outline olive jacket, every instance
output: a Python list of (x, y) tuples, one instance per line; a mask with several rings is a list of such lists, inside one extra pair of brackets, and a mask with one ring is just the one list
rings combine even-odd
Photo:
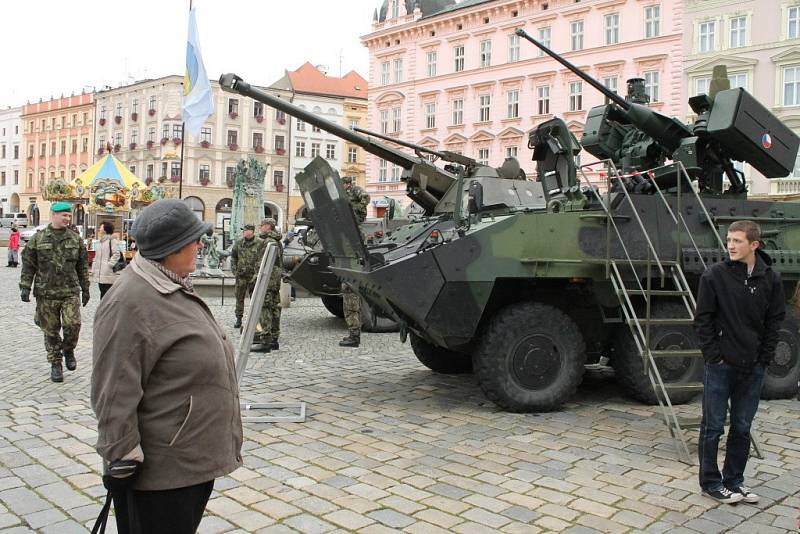
[(66, 228), (56, 230), (49, 224), (45, 229), (36, 233), (30, 240), (22, 252), (22, 269), (19, 286), (21, 290), (33, 288), (33, 293), (36, 298), (68, 298), (89, 290), (88, 255), (82, 240), (78, 234)]
[(141, 473), (134, 486), (139, 490), (161, 490), (179, 488), (206, 482), (229, 473), (242, 466), (241, 451), (243, 437), (233, 346), (201, 298), (182, 287), (137, 253), (98, 306), (94, 325), (91, 403), (98, 420), (98, 438), (96, 449), (106, 462), (122, 459), (140, 446), (144, 456)]

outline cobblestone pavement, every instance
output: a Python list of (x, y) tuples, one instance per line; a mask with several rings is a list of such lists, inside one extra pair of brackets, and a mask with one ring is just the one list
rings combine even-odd
[[(364, 334), (360, 349), (342, 349), (336, 344), (346, 331), (342, 322), (328, 314), (317, 299), (298, 299), (284, 314), (280, 352), (252, 356), (242, 386), (244, 400), (301, 400), (309, 403), (306, 423), (246, 424), (244, 468), (217, 482), (200, 532), (361, 532), (458, 533), (613, 532), (733, 532), (750, 534), (795, 531), (800, 499), (800, 426), (797, 401), (763, 402), (755, 423), (766, 458), (749, 462), (747, 478), (763, 499), (759, 505), (720, 506), (697, 493), (696, 468), (677, 461), (671, 438), (657, 411), (619, 396), (612, 377), (589, 376), (574, 399), (559, 412), (529, 415), (504, 413), (484, 399), (472, 376), (436, 376), (417, 362), (408, 346), (399, 343), (397, 334)], [(99, 458), (94, 451), (95, 421), (88, 402), (91, 326), (98, 295), (95, 287), (84, 320), (78, 351), (78, 368), (60, 386), (49, 381), (41, 334), (32, 321), (33, 305), (18, 301), (18, 270), (0, 267), (0, 327), (4, 359), (0, 372), (0, 528), (4, 532), (86, 532), (98, 513), (104, 492), (99, 475)], [(230, 299), (225, 307), (211, 301), (214, 313), (230, 328), (233, 317)], [(680, 407), (685, 415), (698, 414), (698, 404)]]

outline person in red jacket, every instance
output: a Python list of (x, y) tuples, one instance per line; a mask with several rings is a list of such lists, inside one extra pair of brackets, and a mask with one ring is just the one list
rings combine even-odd
[(9, 237), (8, 252), (8, 263), (7, 267), (17, 267), (19, 263), (20, 234), (16, 226), (17, 225), (12, 225), (11, 232)]

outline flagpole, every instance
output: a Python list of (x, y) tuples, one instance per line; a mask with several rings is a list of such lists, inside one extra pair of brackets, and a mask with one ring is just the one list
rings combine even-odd
[[(185, 122), (186, 121), (182, 122), (181, 131), (182, 142), (181, 143), (180, 166), (179, 190), (178, 194), (178, 198), (182, 200), (183, 171), (184, 173), (184, 153), (186, 141), (185, 128)], [(189, 11), (191, 12), (193, 0), (189, 0)]]

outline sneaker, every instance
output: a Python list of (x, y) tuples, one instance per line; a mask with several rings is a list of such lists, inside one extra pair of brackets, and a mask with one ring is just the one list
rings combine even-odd
[(731, 492), (741, 494), (743, 498), (742, 499), (743, 502), (754, 504), (759, 502), (759, 496), (753, 492), (747, 487), (743, 485), (738, 486), (730, 489)]
[(734, 504), (742, 501), (744, 498), (743, 494), (737, 492), (733, 492), (724, 487), (714, 490), (703, 490), (704, 494), (721, 503), (730, 504)]

